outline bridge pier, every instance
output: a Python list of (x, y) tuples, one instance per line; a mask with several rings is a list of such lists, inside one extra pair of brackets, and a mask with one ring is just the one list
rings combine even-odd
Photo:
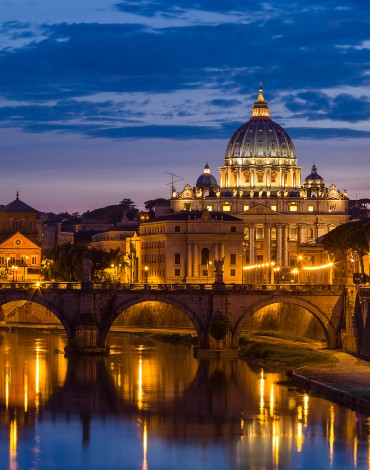
[(72, 326), (65, 351), (67, 355), (79, 354), (80, 355), (106, 355), (109, 353), (109, 349), (106, 345), (105, 339), (102, 344), (100, 332), (95, 319), (94, 310), (94, 295), (91, 283), (87, 282), (82, 284), (80, 303), (80, 312)]

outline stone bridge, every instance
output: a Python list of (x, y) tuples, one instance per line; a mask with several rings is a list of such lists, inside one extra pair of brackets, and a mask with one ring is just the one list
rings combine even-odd
[[(263, 307), (279, 303), (299, 305), (311, 313), (321, 324), (326, 336), (328, 347), (354, 349), (356, 345), (355, 335), (350, 329), (352, 314), (347, 290), (342, 286), (325, 285), (319, 286), (297, 285), (263, 285), (258, 288), (245, 285), (227, 285), (223, 284), (205, 285), (154, 285), (150, 284), (138, 285), (105, 285), (87, 282), (83, 283), (0, 283), (0, 307), (9, 302), (22, 300), (31, 301), (43, 306), (55, 315), (62, 324), (66, 332), (68, 340), (66, 352), (92, 353), (99, 354), (107, 353), (106, 339), (112, 325), (116, 318), (131, 306), (148, 301), (157, 301), (171, 305), (183, 312), (191, 321), (197, 333), (199, 341), (198, 353), (208, 355), (236, 354), (242, 328), (247, 319)], [(221, 320), (225, 333), (215, 341), (211, 325)]]

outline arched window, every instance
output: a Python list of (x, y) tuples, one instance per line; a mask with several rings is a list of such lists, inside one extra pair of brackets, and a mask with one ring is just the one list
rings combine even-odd
[(203, 248), (201, 252), (201, 264), (203, 265), (207, 265), (209, 261), (209, 249), (207, 248)]

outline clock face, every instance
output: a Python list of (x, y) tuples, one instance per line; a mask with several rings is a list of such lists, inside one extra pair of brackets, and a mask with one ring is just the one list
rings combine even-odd
[(16, 238), (14, 241), (14, 244), (17, 246), (21, 246), (22, 244), (22, 240), (20, 238)]

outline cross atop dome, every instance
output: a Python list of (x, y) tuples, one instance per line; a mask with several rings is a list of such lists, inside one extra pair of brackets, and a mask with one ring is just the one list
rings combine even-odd
[(254, 103), (254, 105), (252, 109), (252, 118), (256, 118), (258, 119), (265, 118), (269, 118), (269, 109), (266, 101), (263, 95), (263, 91), (262, 86), (260, 86), (259, 91), (259, 93), (257, 99)]

